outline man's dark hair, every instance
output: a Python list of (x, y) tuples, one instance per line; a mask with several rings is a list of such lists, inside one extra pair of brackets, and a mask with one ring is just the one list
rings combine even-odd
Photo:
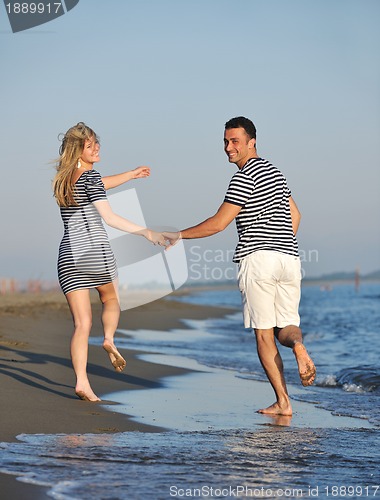
[(247, 118), (240, 116), (241, 117), (237, 117), (233, 118), (226, 122), (225, 127), (226, 131), (227, 129), (238, 128), (243, 128), (250, 139), (256, 139), (256, 128), (252, 121)]

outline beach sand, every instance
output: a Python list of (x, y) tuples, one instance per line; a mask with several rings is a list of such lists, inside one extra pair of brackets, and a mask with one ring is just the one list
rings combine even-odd
[[(0, 387), (0, 441), (15, 441), (18, 434), (79, 433), (108, 433), (130, 431), (160, 431), (160, 428), (143, 424), (130, 420), (127, 416), (112, 410), (112, 402), (106, 410), (102, 405), (82, 401), (77, 398), (73, 388), (75, 381), (69, 354), (69, 346), (72, 329), (72, 319), (64, 296), (59, 292), (44, 292), (46, 293), (4, 295), (0, 297), (0, 372), (2, 376)], [(160, 387), (162, 378), (187, 373), (186, 369), (146, 362), (136, 359), (139, 352), (122, 350), (127, 362), (126, 370), (122, 373), (116, 373), (110, 363), (107, 355), (102, 348), (90, 345), (88, 371), (93, 388), (100, 397), (105, 394), (125, 390)], [(167, 300), (159, 300), (122, 312), (119, 327), (125, 330), (147, 329), (152, 330), (166, 330), (185, 327), (181, 319), (203, 319), (224, 316), (232, 311), (228, 309), (196, 306)], [(7, 500), (12, 498), (34, 500), (48, 498), (44, 488), (23, 483), (8, 475), (0, 474), (0, 485), (1, 499)], [(93, 299), (93, 336), (101, 336), (100, 303), (94, 294)]]
[[(118, 402), (89, 403), (79, 400), (74, 393), (74, 377), (69, 354), (69, 346), (72, 329), (72, 320), (65, 299), (60, 292), (0, 296), (0, 372), (2, 376), (0, 387), (0, 442), (15, 442), (18, 434), (59, 434), (110, 433), (131, 431), (159, 432), (166, 428), (182, 428), (187, 418), (192, 426), (195, 421), (210, 422), (215, 426), (225, 424), (230, 406), (241, 415), (240, 420), (230, 414), (230, 422), (238, 425), (242, 418), (251, 423), (252, 429), (264, 425), (290, 425), (289, 416), (274, 422), (272, 417), (254, 414), (256, 408), (273, 403), (273, 393), (268, 382), (236, 380), (232, 372), (198, 367), (189, 360), (125, 349), (121, 350), (128, 363), (124, 373), (115, 373), (102, 347), (90, 345), (88, 371), (93, 388), (100, 397), (129, 390), (136, 414), (129, 417)], [(196, 305), (161, 299), (122, 313), (119, 326), (122, 330), (147, 330), (159, 333), (175, 329), (187, 329), (182, 319), (197, 320), (222, 317), (237, 311), (232, 309)], [(329, 412), (310, 404), (294, 401), (293, 406), (296, 414), (291, 423), (292, 427), (316, 428), (321, 426), (330, 428), (363, 426), (366, 421), (332, 416)], [(10, 475), (0, 474), (0, 499), (36, 500), (47, 499), (46, 488), (20, 482)], [(97, 298), (93, 295), (93, 321), (92, 337), (102, 337), (100, 318), (101, 307)], [(142, 389), (153, 389), (146, 398)], [(166, 386), (169, 392), (161, 395)], [(226, 406), (226, 395), (231, 403)], [(183, 413), (178, 411), (178, 400)], [(201, 418), (195, 413), (202, 410)], [(165, 398), (166, 404), (159, 404)], [(152, 406), (155, 410), (153, 419)], [(293, 387), (292, 392), (299, 391)]]

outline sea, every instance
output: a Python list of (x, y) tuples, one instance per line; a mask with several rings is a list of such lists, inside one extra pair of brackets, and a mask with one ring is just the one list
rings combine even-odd
[(46, 486), (49, 497), (57, 499), (87, 500), (108, 499), (233, 498), (380, 498), (380, 366), (380, 283), (362, 283), (358, 288), (350, 283), (303, 285), (300, 311), (304, 342), (317, 367), (317, 378), (313, 387), (301, 387), (294, 357), (290, 349), (279, 346), (294, 411), (293, 417), (274, 418), (258, 414), (257, 410), (274, 402), (273, 393), (257, 357), (254, 335), (243, 327), (239, 292), (235, 289), (209, 288), (165, 299), (197, 304), (228, 307), (235, 311), (225, 317), (202, 320), (183, 319), (183, 327), (167, 332), (142, 330), (120, 332), (117, 345), (144, 353), (139, 355), (143, 360), (188, 368), (190, 373), (161, 380), (156, 388), (120, 392), (101, 396), (119, 404), (110, 406), (111, 410), (128, 414), (134, 420), (161, 428), (158, 432), (134, 432), (102, 434), (19, 435), (17, 442), (0, 443), (0, 472), (16, 475), (22, 481)]

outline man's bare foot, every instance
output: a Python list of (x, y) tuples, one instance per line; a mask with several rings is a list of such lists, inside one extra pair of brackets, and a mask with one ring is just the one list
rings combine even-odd
[(107, 340), (104, 340), (103, 345), (103, 347), (108, 354), (111, 362), (115, 369), (115, 370), (120, 372), (124, 369), (126, 365), (126, 361), (125, 360), (122, 356), (117, 349), (114, 344)]
[(289, 402), (285, 404), (280, 406), (281, 405), (277, 402), (267, 408), (258, 410), (258, 413), (274, 416), (279, 415), (288, 416), (292, 416), (292, 408)]
[(297, 363), (301, 382), (303, 386), (307, 386), (312, 385), (315, 379), (316, 375), (316, 369), (314, 364), (312, 360), (308, 354), (306, 348), (301, 342), (297, 342), (293, 348), (293, 352), (296, 358)]

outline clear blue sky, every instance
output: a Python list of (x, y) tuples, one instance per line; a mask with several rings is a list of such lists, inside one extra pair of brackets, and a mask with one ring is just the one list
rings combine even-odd
[[(303, 216), (299, 237), (305, 275), (313, 276), (335, 271), (350, 271), (359, 266), (363, 274), (380, 268), (380, 159), (380, 68), (378, 50), (380, 43), (380, 1), (371, 0), (81, 0), (75, 8), (58, 19), (36, 28), (12, 34), (3, 3), (0, 7), (1, 106), (0, 119), (2, 178), (0, 185), (2, 215), (0, 276), (55, 279), (56, 254), (63, 227), (50, 189), (55, 170), (50, 162), (58, 155), (58, 134), (79, 121), (85, 121), (100, 134), (102, 161), (97, 167), (104, 176), (148, 164), (152, 170), (151, 178), (133, 181), (148, 225), (171, 225), (182, 229), (212, 215), (220, 205), (234, 168), (227, 162), (223, 149), (223, 127), (228, 118), (242, 114), (251, 118), (258, 128), (258, 153), (276, 164), (284, 173)], [(237, 240), (234, 223), (225, 232), (208, 239), (185, 242), (190, 256), (195, 244), (197, 255), (209, 250), (228, 260)]]

